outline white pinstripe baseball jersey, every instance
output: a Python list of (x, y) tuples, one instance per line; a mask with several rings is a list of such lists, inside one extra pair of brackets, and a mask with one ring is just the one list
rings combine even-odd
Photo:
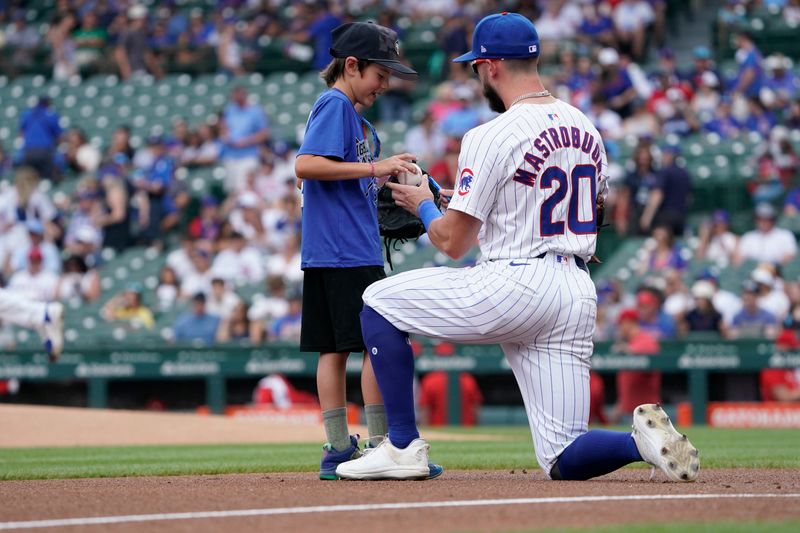
[(575, 255), (586, 260), (594, 254), (596, 242), (596, 196), (606, 192), (607, 164), (605, 150), (599, 133), (586, 116), (571, 105), (557, 101), (549, 104), (517, 104), (495, 119), (468, 132), (463, 139), (459, 163), (458, 189), (449, 206), (479, 219), (484, 223), (479, 236), (483, 260), (532, 258), (549, 251)]

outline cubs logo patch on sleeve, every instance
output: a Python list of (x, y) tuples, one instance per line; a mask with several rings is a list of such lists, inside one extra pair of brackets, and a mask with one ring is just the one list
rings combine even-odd
[(458, 193), (460, 196), (464, 196), (470, 192), (474, 178), (474, 175), (471, 169), (467, 168), (462, 170), (459, 180), (458, 187)]

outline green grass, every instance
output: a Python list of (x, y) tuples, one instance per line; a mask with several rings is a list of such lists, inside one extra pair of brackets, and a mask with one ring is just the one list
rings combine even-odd
[[(314, 444), (249, 445), (210, 445), (0, 449), (0, 480), (161, 475), (177, 475), (261, 472), (311, 472), (317, 469), (321, 446)], [(703, 468), (728, 467), (755, 468), (800, 468), (800, 458), (796, 446), (800, 432), (793, 430), (730, 430), (697, 427), (689, 431), (690, 438), (700, 451)], [(481, 433), (503, 436), (503, 440), (481, 441), (432, 441), (431, 459), (451, 469), (537, 469), (528, 428), (484, 427), (475, 429), (452, 428), (446, 431), (455, 434)]]

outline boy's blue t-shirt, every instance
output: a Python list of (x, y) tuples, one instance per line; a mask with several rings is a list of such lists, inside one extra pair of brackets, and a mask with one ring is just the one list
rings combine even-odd
[[(345, 268), (363, 266), (384, 266), (377, 222), (377, 188), (376, 179), (366, 178), (331, 181), (303, 180), (303, 210), (301, 264), (302, 268)], [(307, 154), (327, 157), (346, 162), (371, 162), (377, 155), (372, 154), (364, 132), (364, 123), (347, 96), (335, 88), (324, 92), (317, 100), (310, 114), (303, 141), (297, 156)]]

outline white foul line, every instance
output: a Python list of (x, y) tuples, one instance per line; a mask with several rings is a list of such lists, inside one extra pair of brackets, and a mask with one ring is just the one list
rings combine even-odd
[(0, 522), (0, 530), (25, 529), (53, 527), (81, 526), (194, 519), (243, 517), (336, 512), (355, 512), (405, 509), (444, 508), (535, 504), (667, 500), (734, 499), (769, 498), (800, 498), (800, 493), (781, 494), (777, 493), (745, 493), (743, 494), (693, 494), (594, 496), (558, 497), (476, 500), (390, 503), (272, 508), (214, 511), (111, 516), (6, 522)]

